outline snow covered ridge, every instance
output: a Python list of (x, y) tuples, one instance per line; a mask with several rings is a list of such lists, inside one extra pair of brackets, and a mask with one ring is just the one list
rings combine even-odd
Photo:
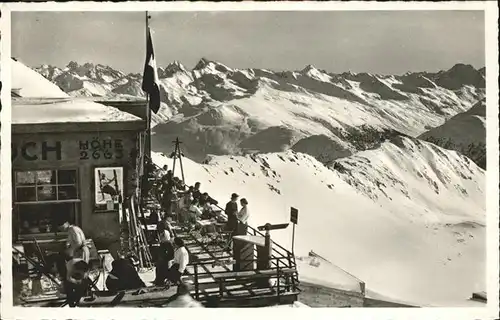
[[(162, 105), (159, 113), (152, 118), (156, 125), (153, 143), (161, 151), (170, 152), (172, 138), (181, 132), (180, 138), (186, 142), (185, 155), (201, 162), (207, 154), (243, 154), (255, 151), (264, 152), (280, 152), (291, 148), (297, 144), (295, 150), (308, 153), (328, 161), (363, 150), (374, 148), (387, 139), (401, 132), (414, 137), (442, 124), (451, 117), (466, 110), (483, 97), (485, 88), (484, 69), (476, 70), (471, 65), (458, 64), (447, 70), (435, 73), (423, 72), (400, 75), (376, 75), (365, 73), (351, 73), (333, 74), (310, 65), (299, 71), (283, 71), (277, 72), (265, 69), (234, 69), (221, 63), (202, 58), (191, 71), (178, 61), (158, 70), (161, 83)], [(123, 94), (140, 97), (144, 94), (140, 88), (140, 74), (127, 75), (104, 66), (89, 64), (80, 65), (73, 62), (63, 69), (50, 66), (43, 66), (35, 69), (72, 96), (118, 96)], [(314, 149), (330, 148), (331, 152), (319, 154), (305, 148), (312, 142), (303, 139), (314, 139)]]
[[(299, 208), (299, 223), (296, 230), (295, 252), (297, 256), (305, 256), (312, 249), (365, 283), (367, 291), (393, 299), (419, 305), (444, 306), (465, 306), (472, 292), (484, 290), (485, 254), (485, 172), (471, 161), (462, 155), (413, 138), (403, 137), (383, 143), (379, 149), (365, 151), (337, 161), (342, 165), (328, 168), (311, 156), (292, 151), (244, 156), (211, 156), (204, 165), (185, 158), (183, 163), (187, 182), (191, 184), (199, 180), (203, 190), (223, 204), (233, 191), (249, 200), (250, 225), (288, 222), (290, 206)], [(354, 290), (359, 283), (322, 263), (318, 268), (306, 262), (300, 270), (300, 277), (326, 286)], [(291, 230), (273, 231), (272, 238), (283, 246), (291, 247)], [(156, 152), (152, 159), (159, 165), (172, 164), (172, 160)]]
[(474, 161), (481, 168), (486, 169), (486, 102), (484, 98), (467, 111), (456, 115), (440, 126), (432, 129), (419, 136), (418, 138), (431, 142), (444, 148), (457, 151), (465, 155)]

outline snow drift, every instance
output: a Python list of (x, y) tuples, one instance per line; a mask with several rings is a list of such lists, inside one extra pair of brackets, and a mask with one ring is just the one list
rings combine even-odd
[[(296, 232), (295, 254), (304, 256), (312, 249), (320, 253), (333, 263), (365, 282), (368, 290), (394, 299), (420, 304), (439, 306), (463, 306), (472, 292), (484, 289), (485, 259), (485, 227), (484, 171), (471, 161), (457, 153), (408, 138), (401, 138), (392, 142), (384, 142), (380, 149), (367, 151), (344, 159), (328, 168), (310, 156), (291, 151), (258, 155), (238, 156), (213, 156), (203, 165), (184, 158), (185, 177), (190, 184), (200, 181), (204, 190), (223, 203), (233, 191), (250, 200), (250, 223), (255, 226), (268, 222), (281, 223), (289, 220), (289, 210), (291, 206), (299, 208), (299, 221)], [(301, 270), (303, 277), (343, 288), (355, 288), (357, 282), (331, 270), (306, 267)], [(272, 238), (281, 244), (290, 246), (291, 230), (273, 232)], [(159, 165), (172, 164), (172, 160), (156, 152), (152, 159)]]

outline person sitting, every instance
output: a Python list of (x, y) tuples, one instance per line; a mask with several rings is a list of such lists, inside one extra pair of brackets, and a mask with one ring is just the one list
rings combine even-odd
[(160, 244), (158, 258), (157, 258), (155, 274), (156, 274), (155, 279), (153, 282), (156, 285), (162, 285), (167, 275), (168, 270), (172, 261), (174, 257), (174, 248), (172, 242), (172, 238), (173, 234), (170, 227), (169, 223), (166, 221), (161, 221), (157, 226)]
[(157, 224), (160, 220), (159, 216), (157, 211), (153, 209), (150, 214), (148, 218), (147, 219), (147, 224), (151, 224), (152, 225)]
[(203, 305), (199, 302), (191, 297), (188, 285), (185, 283), (180, 283), (177, 288), (177, 293), (176, 291), (175, 299), (169, 302), (165, 305), (165, 307), (170, 308), (203, 308)]
[(176, 284), (180, 281), (180, 277), (185, 273), (187, 266), (189, 262), (189, 254), (186, 249), (184, 245), (184, 241), (180, 238), (176, 237), (174, 240), (174, 245), (175, 249), (173, 263), (169, 269), (167, 275), (167, 279), (172, 283)]
[(177, 209), (179, 210), (183, 210), (186, 206), (185, 196), (188, 191), (187, 189), (186, 191), (186, 185), (181, 181), (178, 188), (177, 189)]
[(158, 257), (156, 264), (155, 273), (155, 280), (152, 282), (156, 285), (163, 285), (170, 271), (169, 270), (173, 262), (172, 261), (174, 258), (174, 253), (175, 249), (171, 241), (167, 241), (160, 243), (160, 247)]
[(194, 222), (200, 218), (202, 214), (202, 209), (201, 211), (199, 203), (197, 200), (193, 200), (189, 208), (189, 212), (191, 213), (191, 219), (194, 219)]
[(161, 180), (162, 180), (164, 184), (173, 184), (173, 174), (172, 170), (168, 170), (166, 174), (164, 175), (163, 176)]
[(198, 202), (201, 207), (205, 206), (205, 204), (209, 203), (209, 196), (207, 192), (203, 192), (205, 193), (202, 193), (200, 197)]
[(168, 165), (164, 165), (160, 171), (159, 169), (160, 178), (167, 174), (169, 170), (168, 169)]
[(164, 220), (157, 222), (157, 231), (159, 239), (159, 243), (162, 243), (167, 241), (171, 241), (173, 235), (170, 224), (165, 220)]
[(146, 286), (138, 274), (130, 258), (124, 258), (122, 257), (112, 262), (112, 269), (109, 274), (106, 280), (106, 286), (109, 291), (114, 292), (125, 290), (144, 288)]
[(72, 258), (67, 262), (66, 267), (66, 277), (63, 283), (64, 287), (64, 291), (66, 294), (66, 301), (70, 307), (76, 307), (79, 303), (82, 297), (89, 291), (90, 287), (89, 273), (90, 267), (87, 262), (80, 258)]
[(201, 184), (200, 182), (196, 182), (193, 190), (193, 197), (195, 200), (199, 200), (201, 196), (201, 192), (200, 190)]

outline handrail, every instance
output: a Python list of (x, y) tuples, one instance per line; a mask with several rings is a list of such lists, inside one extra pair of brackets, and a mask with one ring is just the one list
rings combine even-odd
[[(249, 231), (252, 231), (254, 236), (260, 235), (259, 236), (265, 237), (265, 235), (256, 229), (251, 226), (252, 225), (247, 225), (247, 234), (251, 235), (253, 234), (249, 234)], [(275, 246), (286, 252), (290, 252), (277, 243), (273, 241), (273, 251), (275, 251), (281, 255), (284, 256), (283, 253), (280, 252), (274, 248)], [(227, 222), (227, 215), (225, 214), (225, 210), (217, 204), (215, 206), (221, 210), (220, 216), (221, 215)]]
[[(272, 255), (270, 258), (271, 270), (275, 268), (279, 269), (283, 267), (296, 269), (297, 265), (296, 266), (295, 256), (288, 250), (273, 240), (271, 249)], [(247, 235), (266, 237), (263, 233), (250, 225), (247, 225)], [(149, 194), (158, 200), (158, 189), (159, 185), (156, 180), (149, 189)], [(223, 208), (217, 204), (213, 205), (220, 210), (218, 216), (227, 223), (228, 217)], [(210, 258), (204, 262), (206, 263), (201, 263), (201, 261), (194, 263), (196, 269), (195, 272), (198, 276), (206, 274), (198, 272), (197, 267), (211, 264)], [(295, 273), (292, 278), (292, 287), (296, 286), (295, 282), (299, 283), (298, 276), (298, 272)], [(253, 263), (257, 262), (257, 259), (249, 259), (240, 261), (244, 262)], [(150, 162), (155, 169), (163, 170), (150, 159)], [(207, 249), (203, 243), (199, 243), (203, 249)], [(217, 257), (213, 257), (213, 261), (219, 260)], [(229, 243), (234, 241), (231, 237)], [(257, 250), (254, 246), (254, 253)]]
[[(282, 272), (283, 268), (279, 268), (274, 269), (277, 273), (267, 274), (262, 274), (263, 278), (273, 279), (277, 279), (275, 284), (277, 291), (276, 293), (279, 299), (282, 289), (288, 292), (296, 291), (300, 292), (301, 291), (298, 287), (293, 274), (289, 274)], [(195, 282), (194, 295), (198, 301), (199, 300), (201, 291), (199, 287), (198, 280), (201, 276), (209, 274), (212, 275), (217, 274), (230, 273), (232, 272), (225, 271), (206, 273), (200, 273), (198, 269), (200, 265), (196, 263), (193, 264), (195, 277)], [(223, 291), (228, 292), (240, 290), (247, 290), (251, 291), (252, 289), (244, 285), (243, 288), (232, 288), (234, 289), (223, 288), (222, 284), (227, 281), (222, 278), (217, 280), (212, 277), (213, 281), (204, 281), (203, 283), (204, 285), (215, 284), (219, 284), (219, 297), (223, 297)], [(239, 277), (235, 276), (235, 279), (227, 282), (234, 285), (242, 282), (247, 281), (245, 276)], [(285, 280), (285, 284), (283, 285), (280, 280)], [(202, 295), (206, 297), (210, 295), (206, 293)], [(257, 271), (255, 275), (260, 275)]]

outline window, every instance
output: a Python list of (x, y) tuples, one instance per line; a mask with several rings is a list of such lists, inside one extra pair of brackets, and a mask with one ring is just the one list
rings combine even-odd
[(77, 205), (80, 201), (78, 191), (77, 174), (77, 170), (40, 170), (36, 171), (17, 171), (14, 178), (15, 188), (14, 202), (18, 217), (19, 235), (27, 235), (51, 233), (58, 232), (57, 227), (66, 220), (72, 223), (76, 222)]

